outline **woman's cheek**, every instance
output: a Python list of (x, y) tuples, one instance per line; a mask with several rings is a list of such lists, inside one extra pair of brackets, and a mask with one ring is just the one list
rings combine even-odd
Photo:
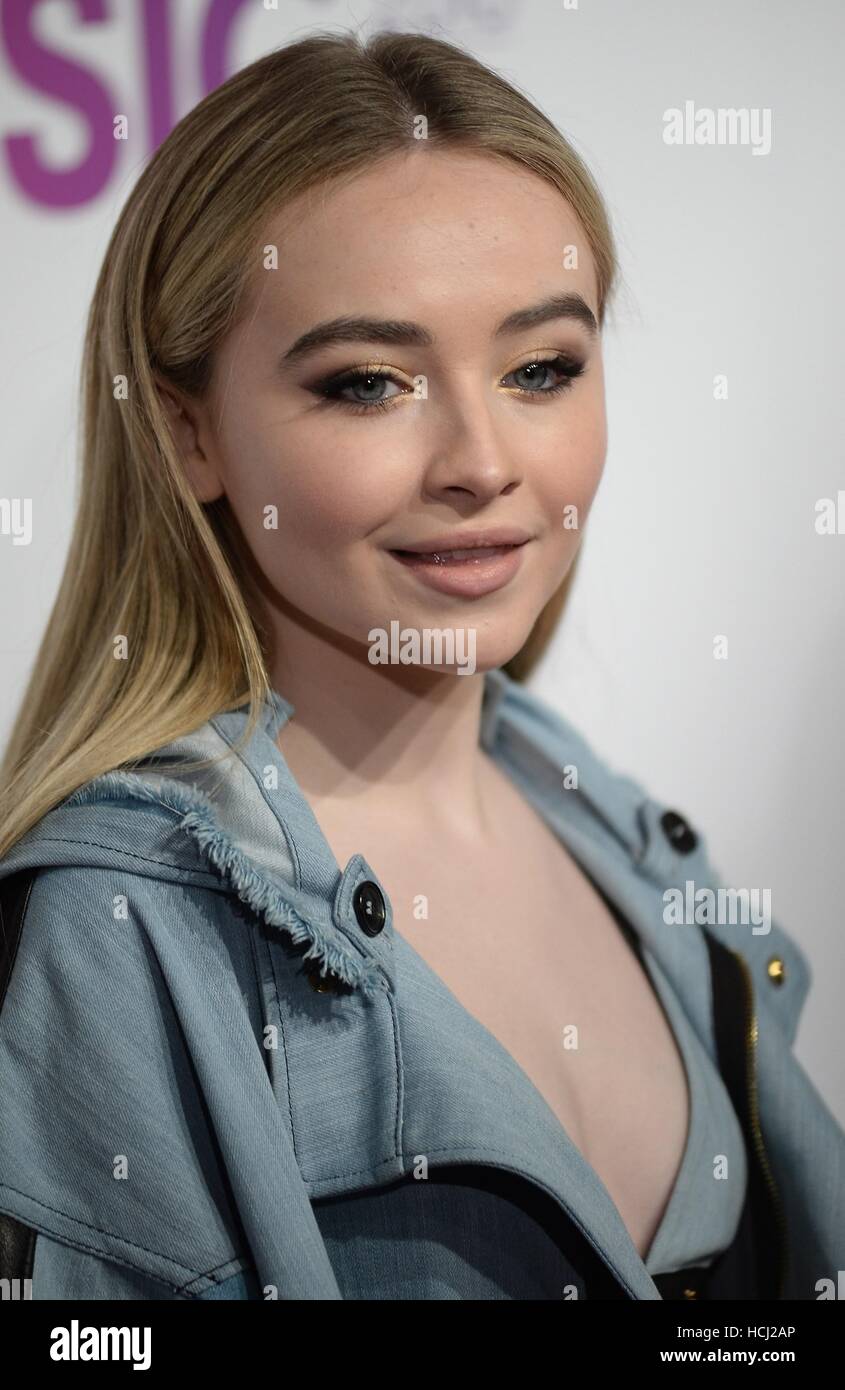
[(298, 536), (307, 536), (311, 545), (317, 547), (354, 542), (390, 525), (393, 518), (403, 513), (414, 497), (413, 463), (400, 446), (383, 456), (374, 439), (368, 449), (356, 439), (351, 446), (348, 437), (333, 445), (328, 455), (312, 448), (303, 460), (298, 459), (286, 468), (283, 494), (284, 508)]
[(557, 476), (560, 483), (558, 491), (558, 506), (563, 524), (567, 516), (573, 516), (572, 508), (580, 523), (585, 520), (600, 484), (607, 452), (607, 429), (604, 411), (598, 408), (586, 413), (576, 424), (563, 460), (558, 463)]
[(359, 459), (338, 448), (328, 460), (312, 449), (306, 456), (287, 454), (280, 460), (278, 455), (248, 470), (245, 487), (230, 489), (230, 500), (248, 539), (266, 559), (272, 559), (282, 549), (286, 556), (309, 557), (331, 554), (336, 562), (344, 548), (386, 524), (407, 499), (370, 459)]

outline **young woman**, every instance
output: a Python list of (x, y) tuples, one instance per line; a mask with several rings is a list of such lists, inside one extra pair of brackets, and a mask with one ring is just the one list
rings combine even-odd
[(78, 518), (63, 582), (6, 755), (0, 865), (5, 955), (0, 1033), (4, 1120), (0, 1149), (3, 1275), (31, 1279), (34, 1298), (820, 1298), (842, 1264), (845, 1137), (791, 1051), (810, 976), (802, 951), (779, 926), (699, 914), (679, 922), (666, 907), (674, 891), (720, 889), (699, 831), (600, 760), (574, 729), (522, 686), (557, 624), (606, 454), (601, 335), (617, 272), (609, 221), (591, 176), (565, 139), (525, 97), (460, 49), (424, 36), (384, 34), (369, 41), (322, 34), (267, 55), (212, 92), (167, 138), (134, 187), (116, 227), (94, 295), (86, 344), (83, 476)]

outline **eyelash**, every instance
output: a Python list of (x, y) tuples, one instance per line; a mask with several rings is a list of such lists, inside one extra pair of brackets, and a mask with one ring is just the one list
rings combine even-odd
[[(391, 381), (400, 385), (404, 384), (392, 373), (375, 367), (349, 370), (325, 379), (311, 388), (322, 400), (323, 404), (341, 407), (355, 414), (371, 414), (376, 410), (388, 410), (405, 395), (413, 393), (407, 390), (385, 400), (368, 402), (353, 401), (340, 397), (339, 392), (361, 382), (375, 379)], [(534, 391), (519, 387), (513, 388), (523, 397), (529, 399), (556, 397), (569, 390), (585, 369), (585, 362), (563, 352), (549, 358), (536, 358), (522, 364), (506, 375), (510, 376), (531, 366), (554, 367), (562, 373), (562, 379), (554, 386)]]

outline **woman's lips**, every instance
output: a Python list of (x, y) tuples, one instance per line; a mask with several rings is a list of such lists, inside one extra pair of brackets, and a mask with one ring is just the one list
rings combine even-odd
[(453, 551), (423, 552), (391, 550), (390, 554), (422, 583), (441, 592), (470, 597), (480, 596), (503, 587), (514, 577), (522, 563), (522, 552), (527, 542), (516, 545), (501, 545)]

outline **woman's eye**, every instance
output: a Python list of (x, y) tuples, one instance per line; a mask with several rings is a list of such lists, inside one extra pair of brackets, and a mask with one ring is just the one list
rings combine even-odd
[[(396, 379), (384, 372), (354, 371), (345, 373), (322, 382), (315, 390), (327, 402), (368, 410), (375, 408), (387, 408), (387, 403), (408, 392), (408, 387), (403, 391)], [(397, 386), (396, 391), (391, 393), (386, 390), (390, 386)]]
[(583, 372), (585, 364), (581, 361), (564, 354), (560, 354), (551, 359), (537, 360), (524, 364), (502, 379), (507, 384), (509, 378), (513, 378), (516, 389), (524, 395), (545, 396), (567, 390)]
[[(309, 388), (325, 404), (337, 406), (362, 414), (389, 409), (399, 397), (413, 394), (412, 387), (384, 370), (353, 369), (330, 377)], [(563, 353), (550, 358), (529, 361), (502, 378), (503, 383), (525, 399), (544, 399), (569, 389), (586, 368), (583, 361)]]

